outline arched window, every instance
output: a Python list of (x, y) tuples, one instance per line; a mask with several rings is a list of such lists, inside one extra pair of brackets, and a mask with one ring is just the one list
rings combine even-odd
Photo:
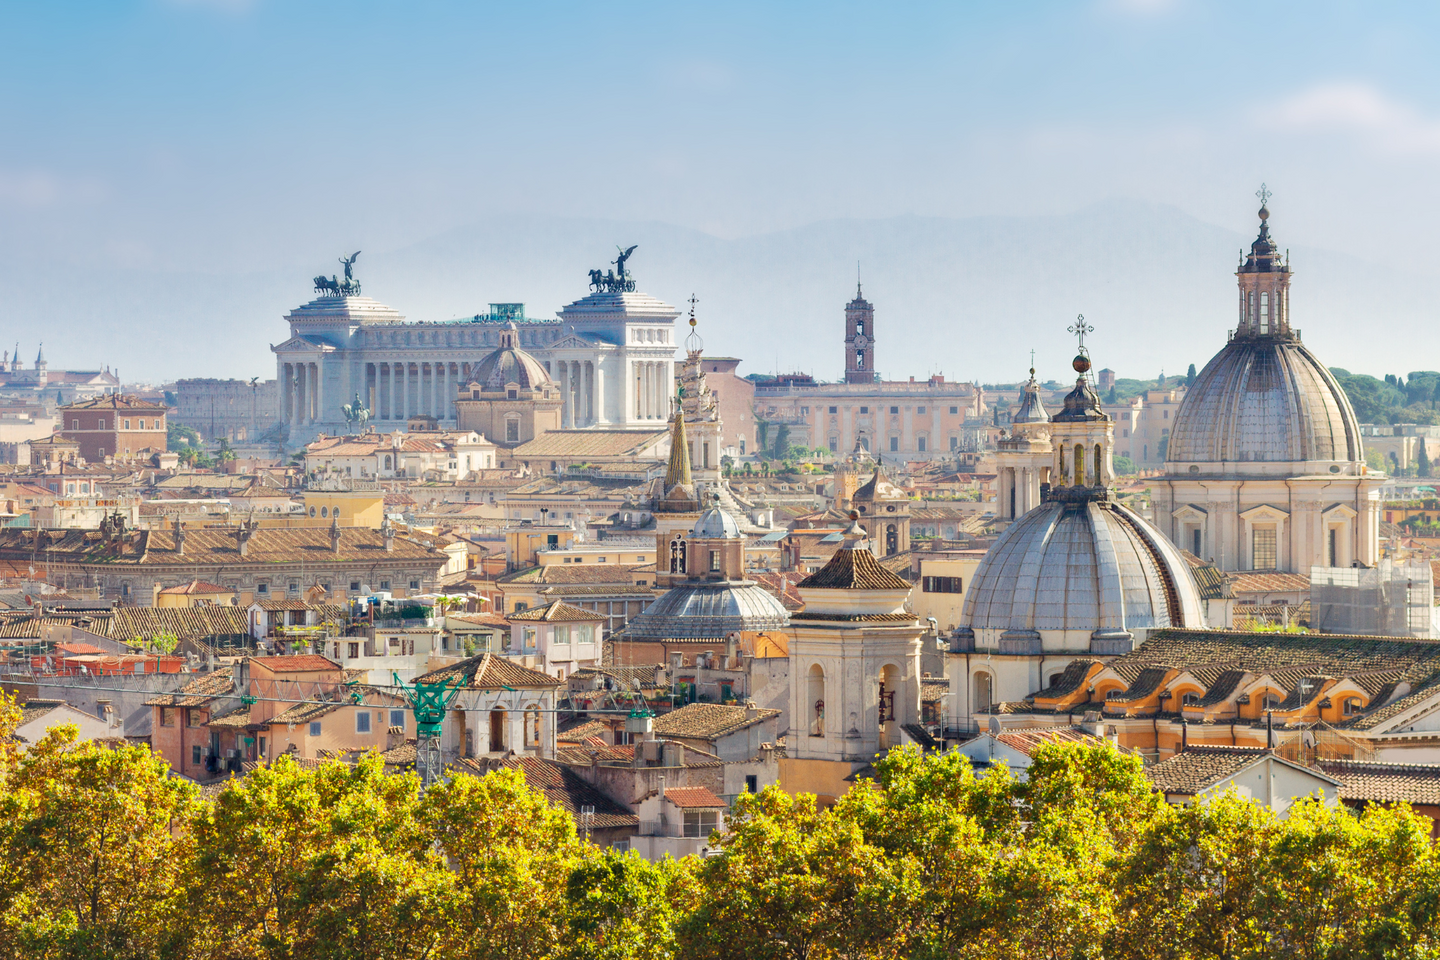
[(990, 673), (980, 672), (974, 675), (973, 681), (972, 714), (988, 710), (992, 703), (992, 679)]
[(392, 470), (392, 459), (390, 455), (385, 455), (383, 463), (383, 468), (387, 471)]
[(807, 688), (807, 699), (811, 710), (810, 727), (810, 736), (817, 737), (825, 737), (825, 680), (823, 668), (819, 664), (815, 664), (809, 669)]
[(1085, 466), (1084, 447), (1080, 444), (1076, 444), (1073, 452), (1074, 470), (1074, 478), (1073, 482), (1075, 486), (1085, 486)]
[(1346, 698), (1343, 704), (1343, 714), (1347, 717), (1356, 715), (1362, 712), (1364, 708), (1363, 701), (1357, 697)]
[(670, 573), (683, 574), (687, 572), (687, 545), (685, 540), (677, 538), (671, 542), (671, 552)]
[(1101, 483), (1104, 474), (1102, 469), (1103, 461), (1102, 446), (1097, 443), (1094, 448), (1094, 481), (1097, 485)]

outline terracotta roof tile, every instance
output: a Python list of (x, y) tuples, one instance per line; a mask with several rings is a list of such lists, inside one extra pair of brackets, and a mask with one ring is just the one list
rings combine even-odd
[(882, 566), (869, 550), (857, 547), (843, 547), (836, 551), (825, 567), (798, 583), (799, 589), (910, 590), (910, 584)]
[(143, 705), (150, 706), (193, 707), (205, 706), (217, 698), (235, 693), (231, 668), (225, 668), (197, 678), (180, 687), (177, 691), (147, 700)]
[(1322, 760), (1317, 764), (1323, 772), (1340, 781), (1339, 794), (1343, 800), (1386, 802), (1404, 802), (1413, 804), (1440, 805), (1440, 764), (1412, 764), (1341, 760)]
[(697, 739), (714, 740), (779, 715), (780, 711), (773, 709), (757, 709), (753, 717), (747, 715), (746, 706), (699, 703), (693, 703), (659, 716), (654, 720), (654, 731), (657, 736), (679, 737)]
[(546, 605), (509, 615), (508, 620), (513, 621), (578, 622), (597, 622), (607, 620), (607, 615), (573, 606), (559, 599)]
[(1230, 777), (1267, 755), (1267, 751), (1257, 748), (1227, 747), (1189, 747), (1185, 751), (1145, 768), (1145, 773), (1157, 789), (1166, 794), (1194, 796)]
[(414, 682), (435, 683), (460, 678), (464, 689), (493, 689), (505, 687), (558, 687), (561, 682), (548, 674), (528, 668), (509, 658), (487, 653), (430, 672), (416, 678)]
[(340, 665), (326, 657), (314, 654), (259, 657), (250, 658), (252, 663), (263, 667), (273, 673), (306, 672), (340, 670)]
[(686, 809), (726, 808), (728, 804), (706, 787), (699, 786), (695, 787), (675, 787), (665, 790), (665, 799), (676, 806)]

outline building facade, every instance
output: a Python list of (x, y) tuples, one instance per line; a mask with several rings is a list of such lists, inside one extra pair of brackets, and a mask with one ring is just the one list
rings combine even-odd
[(199, 431), (205, 440), (226, 439), (233, 442), (252, 441), (273, 428), (278, 419), (278, 381), (196, 378), (176, 380), (177, 411), (174, 417), (175, 422)]
[(360, 294), (358, 284), (316, 286), (320, 296), (287, 314), (291, 337), (272, 348), (276, 355), (281, 419), (293, 447), (322, 432), (339, 433), (346, 423), (341, 407), (358, 395), (377, 426), (397, 424), (418, 413), (434, 417), (441, 426), (455, 426), (455, 399), (482, 359), (499, 347), (508, 324), (515, 324), (514, 345), (536, 356), (563, 397), (562, 424), (565, 428), (636, 429), (665, 426), (674, 389), (676, 308), (636, 289), (628, 273), (620, 280), (597, 278), (599, 271), (592, 271), (592, 293), (564, 307), (555, 319), (526, 318), (522, 303), (491, 304), (489, 312), (458, 321), (409, 322), (396, 310)]
[(115, 394), (70, 403), (57, 411), (60, 436), (79, 443), (79, 455), (89, 462), (100, 463), (107, 458), (128, 459), (164, 452), (167, 448), (166, 406)]

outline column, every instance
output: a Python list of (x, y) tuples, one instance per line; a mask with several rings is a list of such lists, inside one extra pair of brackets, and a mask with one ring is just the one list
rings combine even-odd
[(296, 400), (297, 422), (304, 423), (308, 421), (308, 392), (306, 383), (308, 372), (308, 364), (302, 363), (297, 365), (297, 385)]
[(560, 389), (562, 401), (562, 418), (561, 425), (562, 429), (571, 429), (574, 425), (574, 405), (571, 393), (570, 372), (570, 363), (559, 359), (555, 364), (555, 378)]
[(438, 411), (437, 417), (443, 422), (449, 419), (449, 405), (453, 392), (450, 388), (450, 363), (447, 361), (441, 364), (441, 370), (437, 386), (438, 401), (437, 406)]
[(292, 393), (293, 368), (291, 363), (282, 363), (280, 379), (281, 397), (281, 413), (282, 421), (288, 424), (293, 421)]
[(644, 419), (650, 419), (653, 415), (653, 362), (646, 361), (642, 363), (642, 415)]
[(594, 374), (593, 378), (595, 422), (598, 424), (606, 420), (607, 415), (605, 399), (604, 369), (603, 364), (597, 363), (594, 368)]
[(594, 424), (595, 420), (594, 385), (594, 361), (585, 361), (583, 367), (585, 425), (590, 426)]
[(400, 403), (397, 412), (397, 419), (404, 421), (409, 419), (411, 407), (409, 394), (411, 384), (409, 360), (400, 362)]
[(389, 419), (393, 420), (398, 419), (400, 407), (400, 384), (401, 380), (398, 363), (392, 360), (389, 365), (389, 372), (391, 401), (389, 411)]
[(313, 401), (314, 417), (318, 422), (326, 419), (325, 415), (323, 383), (322, 375), (323, 371), (323, 364), (318, 362), (311, 365), (313, 381)]

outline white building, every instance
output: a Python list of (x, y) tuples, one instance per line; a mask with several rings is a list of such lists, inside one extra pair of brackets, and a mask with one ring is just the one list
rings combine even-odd
[(491, 304), (488, 313), (457, 321), (409, 322), (397, 310), (359, 294), (359, 284), (343, 284), (341, 294), (329, 283), (321, 295), (286, 315), (291, 337), (272, 348), (276, 354), (281, 416), (293, 448), (322, 432), (339, 433), (347, 426), (340, 407), (358, 395), (378, 427), (393, 427), (416, 415), (434, 416), (442, 427), (455, 425), (454, 401), (459, 388), (469, 383), (473, 366), (498, 347), (505, 323), (516, 323), (519, 345), (540, 359), (564, 396), (562, 424), (565, 428), (642, 429), (665, 425), (674, 393), (675, 308), (647, 294), (635, 291), (627, 275), (622, 283), (591, 282), (596, 291), (564, 307), (555, 319), (536, 320), (525, 317), (522, 303)]
[(1288, 294), (1292, 273), (1269, 234), (1267, 208), (1260, 208), (1261, 229), (1238, 273), (1240, 315), (1228, 343), (1202, 370), (1177, 411), (1169, 440), (1164, 475), (1152, 482), (1155, 523), (1179, 546), (1227, 571), (1275, 571), (1306, 573), (1314, 566), (1347, 567), (1356, 562), (1371, 566), (1379, 559), (1379, 489), (1385, 478), (1367, 470), (1359, 426), (1345, 392), (1328, 369), (1305, 347), (1291, 321)]

